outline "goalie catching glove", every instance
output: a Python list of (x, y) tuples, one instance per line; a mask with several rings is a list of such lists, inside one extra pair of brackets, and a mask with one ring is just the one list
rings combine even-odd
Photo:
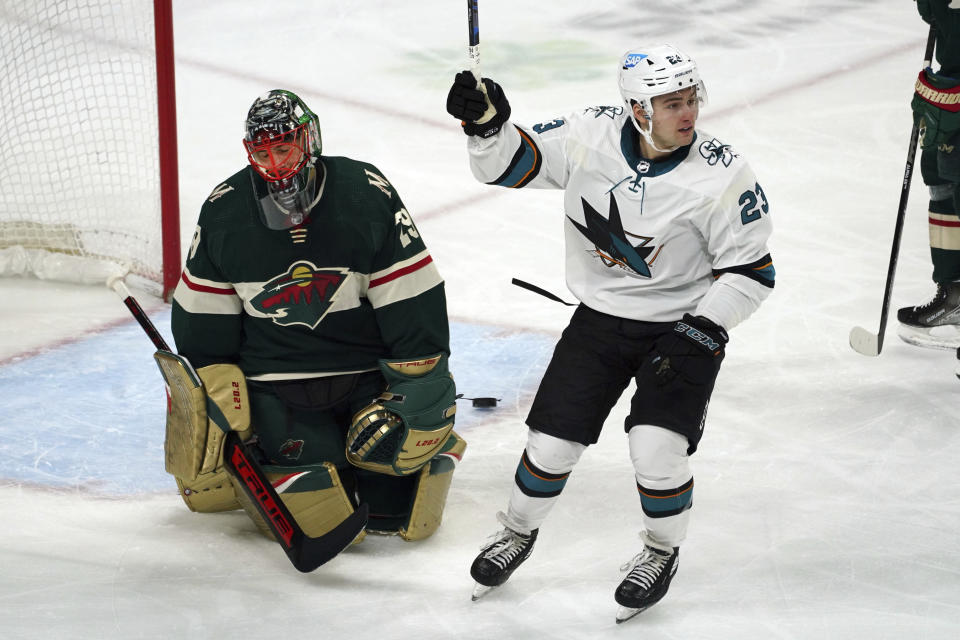
[(413, 360), (380, 360), (379, 364), (388, 387), (377, 399), (354, 416), (347, 435), (346, 456), (350, 463), (360, 468), (390, 475), (403, 476), (412, 474), (425, 465), (444, 445), (453, 428), (455, 411), (455, 385), (448, 368), (447, 357), (443, 354), (426, 358)]

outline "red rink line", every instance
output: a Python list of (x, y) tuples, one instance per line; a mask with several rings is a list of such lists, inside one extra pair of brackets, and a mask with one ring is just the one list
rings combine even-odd
[(415, 113), (400, 111), (394, 108), (386, 108), (373, 103), (330, 93), (311, 87), (296, 83), (282, 83), (275, 77), (262, 76), (241, 72), (236, 68), (218, 65), (195, 59), (180, 59), (178, 63), (216, 75), (235, 78), (256, 83), (265, 88), (281, 87), (303, 96), (315, 96), (323, 100), (387, 117), (393, 117), (431, 128), (439, 128), (456, 134), (459, 125), (450, 117), (442, 120), (438, 118), (427, 118)]
[[(242, 73), (235, 69), (195, 59), (180, 59), (179, 64), (202, 70), (213, 74), (253, 81), (265, 87), (282, 86), (302, 95), (309, 95), (386, 117), (397, 118), (415, 124), (456, 133), (459, 125), (450, 117), (427, 118), (417, 113), (399, 111), (394, 108), (385, 108), (374, 103), (334, 94), (296, 83), (278, 84), (277, 78)], [(748, 100), (715, 111), (707, 110), (701, 118), (722, 117), (739, 110), (756, 105), (765, 103), (828, 81), (849, 73), (862, 71), (902, 53), (917, 52), (917, 73), (920, 69), (920, 54), (923, 50), (925, 40), (911, 40), (900, 45), (850, 62), (829, 73), (817, 75), (758, 95)]]
[[(376, 104), (325, 92), (296, 83), (278, 84), (276, 78), (242, 73), (232, 68), (192, 59), (180, 59), (178, 63), (213, 74), (253, 81), (264, 86), (283, 86), (299, 94), (309, 95), (386, 117), (397, 118), (416, 124), (457, 134), (457, 124), (451, 119), (429, 118), (413, 113), (384, 108)], [(742, 109), (769, 102), (837, 78), (848, 73), (857, 72), (885, 61), (894, 55), (922, 50), (923, 40), (913, 40), (893, 48), (886, 49), (883, 54), (873, 54), (852, 62), (831, 73), (818, 75), (756, 96), (751, 99), (713, 111), (709, 110), (704, 113), (700, 120), (723, 117)], [(61, 340), (0, 359), (0, 366), (34, 356), (131, 322), (132, 318), (110, 322)], [(506, 193), (506, 189), (491, 189), (487, 192), (459, 199), (421, 213), (416, 217), (422, 220), (456, 212)]]
[[(26, 350), (0, 359), (0, 367), (12, 364), (31, 357), (37, 356), (58, 348), (82, 341), (94, 335), (104, 333), (135, 321), (131, 315), (129, 318), (118, 318), (104, 323), (91, 328), (82, 330), (68, 337), (52, 341), (43, 345)], [(162, 302), (145, 308), (146, 315), (159, 311), (162, 307)], [(118, 304), (122, 306), (122, 302), (118, 298)]]
[[(217, 75), (232, 77), (255, 82), (263, 86), (284, 86), (298, 94), (316, 96), (323, 100), (348, 106), (384, 117), (398, 118), (409, 123), (446, 131), (456, 136), (458, 125), (452, 118), (428, 118), (416, 113), (400, 111), (394, 108), (385, 108), (374, 103), (334, 94), (296, 83), (278, 85), (276, 78), (242, 73), (233, 68), (194, 59), (181, 59), (178, 63)], [(716, 110), (707, 109), (699, 119), (707, 121), (729, 115), (743, 109), (766, 103), (834, 79), (846, 74), (860, 71), (885, 61), (892, 56), (922, 50), (924, 40), (914, 40), (853, 61), (828, 74), (820, 74), (758, 95), (748, 100)], [(464, 208), (506, 193), (506, 189), (491, 189), (486, 193), (463, 198), (417, 214), (416, 219), (423, 220), (455, 212)]]

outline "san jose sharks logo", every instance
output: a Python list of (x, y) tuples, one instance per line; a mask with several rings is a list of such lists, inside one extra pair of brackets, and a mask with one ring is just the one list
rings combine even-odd
[(273, 323), (283, 326), (300, 324), (313, 329), (318, 325), (330, 308), (336, 297), (337, 293), (349, 274), (349, 270), (344, 268), (327, 268), (321, 269), (308, 261), (298, 261), (292, 265), (286, 273), (276, 277), (264, 284), (262, 290), (250, 300), (250, 304), (258, 311), (272, 318)]
[[(595, 252), (606, 267), (617, 266), (632, 274), (648, 278), (652, 277), (649, 265), (653, 263), (662, 248), (656, 248), (650, 244), (654, 238), (629, 233), (624, 231), (615, 197), (611, 193), (608, 219), (606, 219), (589, 204), (585, 199), (581, 198), (586, 226), (568, 217), (572, 224), (591, 242), (595, 245)], [(628, 237), (642, 241), (637, 245), (633, 245)], [(645, 260), (651, 253), (655, 254), (649, 261)]]
[(699, 147), (699, 152), (702, 157), (706, 159), (708, 165), (713, 166), (722, 163), (724, 167), (729, 167), (734, 158), (739, 157), (739, 154), (735, 152), (729, 144), (725, 144), (714, 138), (708, 141), (704, 141)]
[(615, 106), (598, 106), (594, 107), (589, 107), (584, 110), (585, 113), (592, 113), (595, 118), (605, 117), (611, 119), (613, 119), (623, 112), (623, 107)]

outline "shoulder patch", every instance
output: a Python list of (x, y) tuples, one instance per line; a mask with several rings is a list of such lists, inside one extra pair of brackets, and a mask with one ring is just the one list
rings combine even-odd
[(368, 169), (364, 169), (364, 171), (367, 176), (369, 184), (379, 189), (388, 197), (392, 197), (392, 192), (389, 187), (392, 185), (382, 176)]
[(725, 167), (729, 167), (735, 158), (739, 157), (739, 154), (735, 152), (731, 145), (723, 143), (715, 138), (700, 143), (698, 150), (701, 156), (706, 160), (708, 165), (713, 166), (720, 164)]
[(605, 118), (613, 119), (620, 115), (624, 112), (624, 108), (621, 106), (593, 106), (595, 107), (590, 107), (584, 110), (584, 114), (591, 114), (596, 118), (607, 117)]
[(234, 187), (225, 182), (217, 186), (211, 193), (206, 200), (211, 203), (215, 201), (227, 193), (234, 190)]

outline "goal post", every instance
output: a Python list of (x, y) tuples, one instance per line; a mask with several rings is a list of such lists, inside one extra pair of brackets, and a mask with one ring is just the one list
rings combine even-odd
[(101, 284), (120, 274), (133, 284), (168, 300), (181, 272), (173, 37), (171, 0), (141, 0), (76, 2), (72, 0), (0, 0), (0, 229), (0, 275), (30, 275), (47, 279)]
[(181, 274), (179, 207), (179, 189), (178, 172), (174, 50), (172, 0), (154, 0), (155, 43), (158, 116), (158, 151), (160, 192), (162, 252), (162, 269), (161, 280), (163, 291), (162, 296), (166, 301), (171, 298)]

